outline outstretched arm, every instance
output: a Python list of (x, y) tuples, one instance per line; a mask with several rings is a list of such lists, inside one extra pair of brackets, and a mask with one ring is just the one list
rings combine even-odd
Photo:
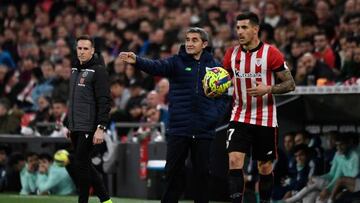
[(171, 75), (173, 67), (172, 59), (174, 59), (172, 57), (162, 60), (153, 60), (140, 57), (135, 54), (136, 53), (130, 52), (122, 52), (119, 54), (119, 58), (125, 62), (131, 64), (135, 65), (135, 67), (149, 74), (154, 75), (158, 75), (168, 77)]

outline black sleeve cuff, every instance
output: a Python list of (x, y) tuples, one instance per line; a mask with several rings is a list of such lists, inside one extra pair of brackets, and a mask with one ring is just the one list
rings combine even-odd
[(285, 66), (283, 65), (281, 65), (281, 66), (273, 70), (273, 72), (280, 72), (286, 70)]

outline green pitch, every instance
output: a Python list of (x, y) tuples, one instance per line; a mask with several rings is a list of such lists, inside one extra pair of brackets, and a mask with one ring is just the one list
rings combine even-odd
[[(30, 196), (22, 196), (14, 194), (1, 194), (0, 192), (0, 202), (3, 203), (77, 203), (77, 197), (75, 196), (34, 196), (36, 195)], [(150, 203), (161, 202), (158, 200), (144, 200), (134, 199), (116, 198), (112, 198), (113, 203)], [(95, 197), (91, 197), (89, 203), (99, 203), (99, 199)], [(188, 203), (192, 201), (190, 201), (180, 201), (183, 203)]]
[[(75, 196), (22, 196), (18, 195), (0, 194), (0, 202), (3, 203), (77, 203), (77, 197)], [(118, 198), (112, 198), (113, 203), (153, 203), (158, 202), (160, 201), (130, 199)], [(99, 199), (95, 197), (91, 197), (89, 203), (99, 203)]]

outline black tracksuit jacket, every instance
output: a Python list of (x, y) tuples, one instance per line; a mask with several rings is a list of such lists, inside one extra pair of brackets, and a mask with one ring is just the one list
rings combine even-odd
[(94, 54), (92, 58), (82, 66), (78, 60), (75, 62), (70, 79), (70, 92), (69, 101), (70, 99), (68, 114), (68, 127), (70, 131), (94, 132), (98, 124), (106, 126), (109, 120), (110, 102), (110, 93), (109, 78), (103, 59), (98, 54)]

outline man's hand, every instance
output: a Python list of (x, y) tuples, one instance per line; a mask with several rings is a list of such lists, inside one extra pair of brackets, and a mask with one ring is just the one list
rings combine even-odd
[(120, 52), (119, 55), (118, 55), (121, 60), (127, 63), (131, 64), (135, 64), (136, 62), (136, 54), (132, 52)]
[(319, 197), (321, 201), (325, 201), (329, 196), (330, 195), (329, 191), (325, 188), (320, 192)]
[(101, 129), (97, 128), (97, 130), (95, 132), (93, 139), (93, 144), (101, 144), (104, 140), (105, 132)]
[(217, 96), (215, 92), (212, 92), (208, 85), (208, 81), (204, 79), (202, 81), (203, 85), (204, 93), (207, 97), (212, 98), (213, 98)]
[(71, 133), (71, 132), (68, 128), (64, 127), (64, 132), (67, 139), (70, 139)]
[(271, 86), (264, 85), (263, 83), (257, 81), (256, 83), (256, 87), (249, 88), (247, 89), (247, 93), (251, 96), (257, 97), (258, 96), (262, 96), (271, 92)]

